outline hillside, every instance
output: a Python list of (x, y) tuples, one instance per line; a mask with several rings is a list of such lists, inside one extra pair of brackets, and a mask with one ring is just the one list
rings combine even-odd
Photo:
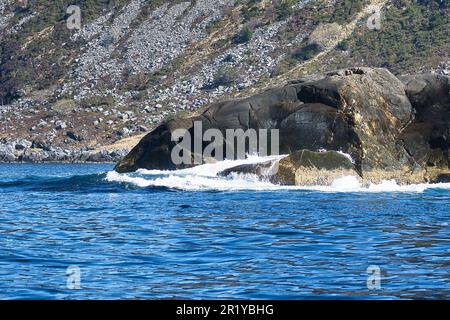
[[(447, 74), (450, 61), (450, 0), (282, 0), (276, 1), (254, 0), (196, 0), (190, 1), (166, 0), (57, 0), (0, 0), (0, 140), (24, 139), (44, 141), (63, 148), (101, 148), (125, 138), (141, 136), (163, 120), (171, 117), (197, 113), (209, 104), (220, 100), (245, 96), (308, 74), (352, 66), (385, 67), (396, 75), (426, 72)], [(68, 30), (66, 8), (75, 3), (81, 8), (81, 30)], [(373, 14), (374, 5), (382, 9), (380, 30), (368, 28), (367, 21)]]

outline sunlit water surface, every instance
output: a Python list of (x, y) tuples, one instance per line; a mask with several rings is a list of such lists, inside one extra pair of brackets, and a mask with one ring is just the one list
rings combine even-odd
[[(54, 164), (44, 165), (0, 164), (0, 299), (132, 299), (188, 298), (201, 299), (321, 299), (448, 298), (450, 294), (450, 185), (420, 185), (400, 187), (391, 182), (365, 189), (347, 177), (328, 187), (308, 188), (275, 186), (250, 176), (216, 177), (217, 172), (230, 164), (224, 164), (174, 172), (146, 171), (125, 175), (111, 172), (113, 165), (84, 165)], [(369, 291), (367, 267), (377, 265), (381, 271), (381, 288)], [(73, 281), (66, 273), (69, 266), (79, 266), (81, 290), (70, 290)]]

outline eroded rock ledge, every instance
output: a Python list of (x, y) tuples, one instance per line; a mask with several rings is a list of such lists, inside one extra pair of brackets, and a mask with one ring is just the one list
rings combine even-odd
[[(398, 78), (385, 69), (373, 68), (353, 68), (315, 75), (292, 81), (283, 87), (272, 89), (243, 100), (222, 102), (212, 105), (201, 116), (184, 119), (176, 119), (164, 123), (146, 136), (116, 167), (117, 172), (131, 172), (140, 168), (153, 169), (176, 169), (184, 166), (175, 166), (171, 160), (171, 151), (175, 144), (171, 140), (171, 132), (182, 127), (192, 131), (194, 121), (202, 121), (203, 129), (216, 128), (225, 133), (225, 129), (280, 129), (280, 154), (290, 154), (280, 162), (279, 172), (273, 179), (285, 184), (325, 184), (337, 174), (352, 173), (364, 180), (375, 182), (386, 179), (394, 179), (401, 183), (433, 182), (450, 180), (449, 160), (450, 110), (450, 77), (431, 74), (421, 74)], [(350, 155), (354, 162), (341, 162), (338, 153), (316, 152), (320, 150), (339, 151)], [(234, 168), (236, 173), (243, 168)]]

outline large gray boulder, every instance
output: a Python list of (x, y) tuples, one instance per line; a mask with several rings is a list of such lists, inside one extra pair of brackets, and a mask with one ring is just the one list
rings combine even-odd
[(15, 148), (13, 144), (0, 144), (0, 162), (13, 162), (17, 160), (17, 156), (15, 154)]
[(203, 129), (216, 128), (225, 134), (225, 129), (280, 129), (280, 154), (292, 154), (299, 150), (317, 151), (321, 149), (341, 151), (350, 155), (354, 160), (354, 168), (363, 179), (374, 180), (409, 176), (403, 181), (412, 182), (426, 181), (430, 176), (427, 170), (430, 165), (438, 167), (440, 171), (448, 169), (448, 143), (449, 103), (448, 76), (418, 75), (399, 79), (385, 69), (375, 68), (352, 68), (307, 77), (293, 81), (282, 87), (269, 90), (245, 99), (214, 104), (198, 117), (171, 120), (161, 125), (145, 137), (140, 142), (116, 167), (117, 172), (131, 172), (140, 168), (153, 169), (173, 169), (185, 167), (187, 165), (175, 165), (171, 159), (171, 152), (176, 143), (171, 141), (172, 131), (183, 127), (192, 133), (194, 121), (201, 121)]

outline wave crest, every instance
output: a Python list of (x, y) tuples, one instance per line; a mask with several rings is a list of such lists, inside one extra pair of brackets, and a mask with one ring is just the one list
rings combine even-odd
[(128, 174), (120, 174), (114, 171), (108, 172), (105, 179), (110, 182), (123, 183), (131, 184), (140, 188), (155, 187), (163, 187), (171, 189), (178, 189), (188, 191), (207, 191), (211, 190), (224, 191), (249, 190), (261, 191), (282, 190), (301, 190), (338, 193), (336, 192), (360, 192), (373, 193), (394, 192), (421, 193), (428, 189), (450, 189), (450, 183), (399, 185), (395, 180), (383, 181), (379, 184), (374, 184), (364, 185), (355, 176), (344, 176), (334, 180), (332, 184), (328, 186), (283, 186), (274, 184), (268, 181), (262, 180), (255, 175), (249, 174), (240, 174), (234, 173), (227, 177), (217, 176), (222, 171), (243, 164), (251, 164), (264, 162), (278, 158), (276, 157), (261, 157), (253, 156), (243, 160), (227, 160), (215, 163), (206, 164), (187, 169), (168, 171), (139, 169), (136, 173)]

